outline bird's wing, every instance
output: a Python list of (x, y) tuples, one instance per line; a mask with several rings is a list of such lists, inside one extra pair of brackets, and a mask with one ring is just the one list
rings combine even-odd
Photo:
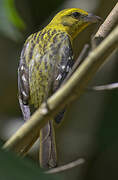
[(28, 105), (29, 95), (30, 95), (29, 88), (29, 73), (25, 58), (25, 53), (26, 45), (24, 45), (23, 50), (22, 50), (19, 64), (18, 71), (18, 85), (19, 97), (19, 101), (23, 116), (24, 116), (24, 120), (28, 120), (30, 117), (30, 109)]
[[(71, 70), (74, 63), (73, 55), (72, 46), (69, 38), (68, 36), (62, 41), (59, 54), (60, 61), (57, 65), (55, 70), (54, 79), (53, 88), (53, 92), (55, 92), (60, 86), (63, 81), (66, 77), (70, 70)], [(61, 123), (60, 122), (63, 117), (65, 110), (66, 109), (62, 110), (55, 118), (55, 122), (57, 123)]]
[(53, 86), (53, 92), (55, 92), (60, 86), (63, 81), (66, 77), (70, 70), (71, 70), (74, 63), (73, 56), (72, 46), (70, 40), (68, 36), (61, 42), (61, 45), (59, 53), (59, 59), (60, 59), (56, 65), (54, 76), (53, 79), (54, 77)]

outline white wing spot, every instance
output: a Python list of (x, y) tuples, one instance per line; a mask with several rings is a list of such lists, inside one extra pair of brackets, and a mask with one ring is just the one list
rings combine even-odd
[(26, 78), (24, 74), (22, 75), (22, 79), (25, 83), (26, 82)]
[(25, 91), (22, 91), (22, 94), (26, 97), (27, 97), (27, 93), (26, 95)]
[(24, 66), (22, 64), (21, 69), (22, 70), (24, 70)]
[(67, 66), (66, 72), (69, 72), (70, 68), (71, 67)]
[(65, 69), (65, 65), (64, 66), (63, 64), (62, 69)]
[(59, 80), (63, 77), (61, 76), (63, 75), (59, 74), (56, 79), (57, 80)]

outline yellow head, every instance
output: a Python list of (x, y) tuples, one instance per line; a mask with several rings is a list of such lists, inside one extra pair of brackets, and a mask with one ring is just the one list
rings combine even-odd
[(89, 24), (99, 22), (97, 21), (101, 20), (101, 18), (97, 16), (91, 14), (81, 9), (77, 8), (71, 8), (69, 9), (65, 9), (58, 13), (52, 20), (49, 24), (48, 27), (53, 28), (59, 29), (68, 33), (69, 36), (73, 39), (86, 27), (89, 25)]

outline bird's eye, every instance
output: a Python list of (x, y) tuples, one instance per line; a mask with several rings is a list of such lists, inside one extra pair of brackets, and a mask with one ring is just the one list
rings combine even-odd
[(78, 18), (82, 15), (78, 12), (73, 12), (72, 15), (74, 18)]

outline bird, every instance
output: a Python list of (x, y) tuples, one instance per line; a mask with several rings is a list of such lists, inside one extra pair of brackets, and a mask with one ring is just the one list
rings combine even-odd
[[(49, 24), (41, 30), (30, 35), (26, 40), (23, 46), (21, 53), (18, 69), (18, 94), (20, 106), (23, 116), (25, 121), (29, 120), (31, 115), (38, 109), (43, 102), (46, 102), (49, 97), (59, 89), (61, 84), (68, 74), (72, 68), (75, 62), (73, 50), (73, 42), (80, 32), (84, 30), (89, 24), (100, 22), (101, 18), (85, 11), (79, 8), (68, 8), (70, 9), (65, 9), (56, 14)], [(48, 123), (38, 132), (34, 132), (31, 142), (26, 145), (30, 147), (37, 138), (40, 137), (40, 145), (39, 156), (40, 166), (43, 168), (53, 168), (57, 166), (57, 154), (55, 136), (54, 122), (56, 123), (60, 123), (63, 117), (65, 110), (63, 110), (53, 119), (48, 121)]]

